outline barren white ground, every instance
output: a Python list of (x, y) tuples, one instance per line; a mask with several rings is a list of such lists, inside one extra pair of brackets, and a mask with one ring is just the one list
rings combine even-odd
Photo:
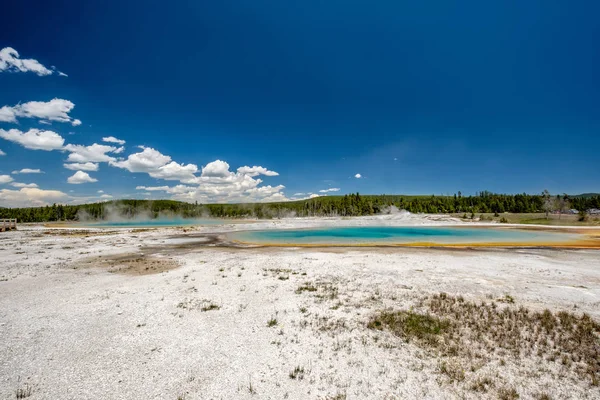
[[(514, 386), (522, 399), (533, 398), (543, 391), (553, 398), (600, 398), (600, 390), (561, 372), (559, 367), (541, 367), (537, 358), (509, 361), (501, 367), (494, 362), (468, 375), (466, 382), (451, 382), (439, 370), (439, 363), (424, 351), (389, 334), (365, 328), (371, 314), (386, 307), (409, 309), (422, 295), (444, 292), (480, 301), (511, 295), (518, 304), (537, 310), (585, 312), (600, 320), (600, 251), (514, 250), (350, 249), (343, 250), (295, 249), (233, 249), (201, 246), (176, 249), (170, 244), (184, 241), (165, 239), (183, 231), (172, 227), (149, 231), (116, 230), (102, 235), (70, 235), (41, 227), (22, 227), (20, 231), (0, 233), (0, 398), (14, 399), (18, 389), (31, 389), (30, 399), (332, 399), (408, 399), (497, 398), (497, 387)], [(82, 267), (82, 260), (137, 252), (150, 246), (153, 259), (175, 259), (181, 267), (156, 274), (137, 275), (113, 273), (100, 260), (97, 266)], [(335, 300), (320, 299), (308, 292), (295, 293), (306, 282), (327, 284), (338, 289)], [(483, 394), (469, 389), (470, 382), (481, 376), (492, 377), (496, 387)], [(308, 220), (256, 224), (259, 229), (268, 226), (312, 226)], [(241, 229), (235, 226), (200, 228), (198, 232)], [(304, 370), (303, 379), (289, 377), (296, 367)], [(202, 311), (203, 306), (214, 304), (218, 309)], [(356, 224), (371, 223), (360, 219)]]

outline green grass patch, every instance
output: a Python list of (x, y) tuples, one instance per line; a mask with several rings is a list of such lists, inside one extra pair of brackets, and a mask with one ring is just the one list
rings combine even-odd
[(388, 330), (398, 336), (404, 337), (408, 340), (413, 339), (431, 339), (432, 336), (439, 335), (449, 327), (450, 323), (447, 321), (428, 314), (421, 314), (410, 311), (383, 311), (371, 319), (367, 326), (369, 329)]

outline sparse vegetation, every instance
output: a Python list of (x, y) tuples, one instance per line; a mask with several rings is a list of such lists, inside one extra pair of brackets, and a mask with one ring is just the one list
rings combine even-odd
[[(414, 311), (382, 311), (373, 316), (368, 322), (367, 327), (371, 329), (386, 330), (407, 341), (412, 340), (419, 346), (440, 355), (446, 363), (453, 357), (489, 361), (493, 355), (518, 359), (524, 355), (536, 356), (548, 362), (555, 362), (563, 368), (574, 371), (580, 378), (593, 384), (597, 383), (600, 375), (600, 325), (586, 314), (580, 315), (565, 311), (554, 314), (548, 310), (541, 312), (533, 312), (523, 307), (512, 306), (509, 300), (506, 306), (500, 307), (493, 302), (485, 302), (477, 303), (465, 301), (442, 293), (428, 298), (423, 302), (428, 312), (422, 313)], [(456, 374), (454, 369), (450, 370), (447, 365), (440, 370)], [(454, 375), (453, 380), (460, 380)]]
[(347, 396), (346, 393), (338, 393), (334, 395), (326, 397), (325, 400), (346, 400)]
[(274, 317), (270, 317), (272, 318), (267, 321), (267, 327), (273, 327), (277, 325), (278, 324), (278, 320)]
[(204, 299), (198, 300), (200, 299), (187, 299), (177, 304), (177, 308), (179, 308), (190, 311), (199, 309), (200, 311), (205, 312), (214, 310), (218, 310), (222, 307), (215, 303), (211, 300)]

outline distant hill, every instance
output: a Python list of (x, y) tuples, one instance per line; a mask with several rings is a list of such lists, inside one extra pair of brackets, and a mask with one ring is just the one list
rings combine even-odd
[(582, 193), (584, 194), (573, 195), (569, 197), (578, 198), (588, 198), (599, 197), (600, 195), (600, 193)]

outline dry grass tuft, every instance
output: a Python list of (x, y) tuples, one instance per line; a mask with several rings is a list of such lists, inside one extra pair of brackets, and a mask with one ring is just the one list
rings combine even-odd
[(18, 388), (15, 392), (16, 399), (24, 399), (30, 397), (32, 394), (32, 388), (29, 384), (25, 384), (24, 387)]

